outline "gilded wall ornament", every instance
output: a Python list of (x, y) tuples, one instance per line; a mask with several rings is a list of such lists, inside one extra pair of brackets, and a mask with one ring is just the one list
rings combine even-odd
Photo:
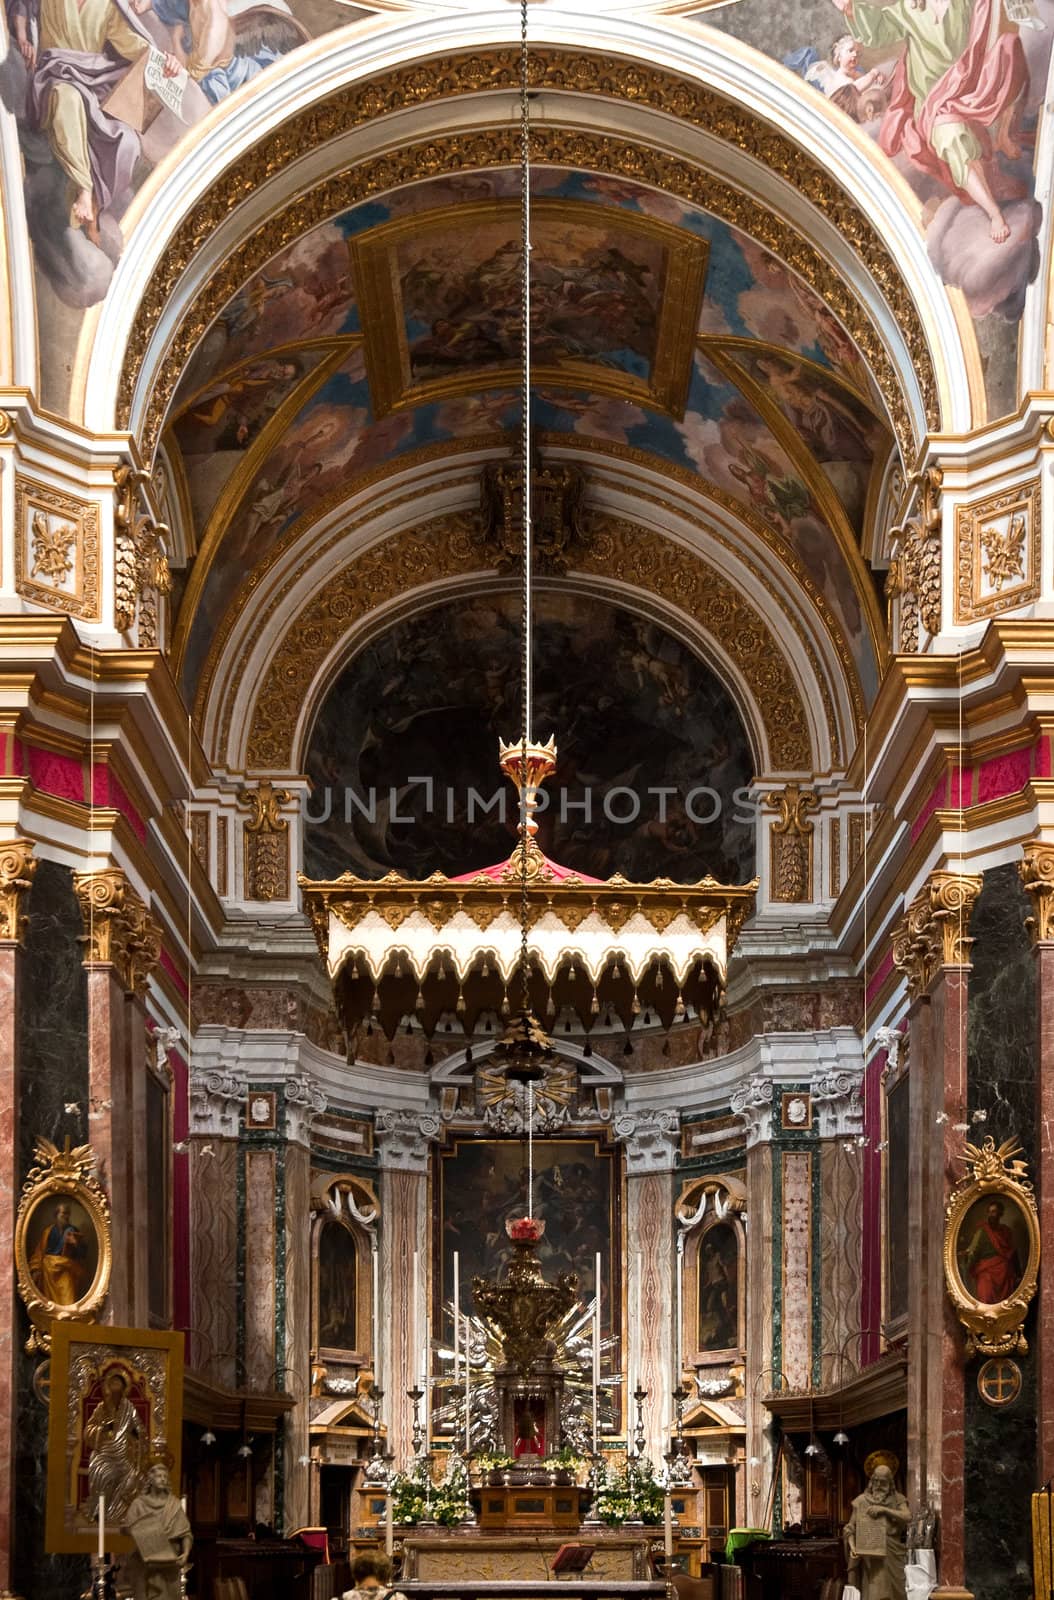
[(150, 474), (127, 465), (121, 465), (114, 472), (115, 598), (115, 626), (119, 632), (128, 632), (138, 623), (138, 645), (148, 648), (159, 647), (159, 598), (171, 591), (172, 581), (165, 546), (168, 529), (141, 511), (141, 487), (150, 481)]
[(957, 573), (955, 621), (965, 622), (993, 615), (1030, 603), (1040, 594), (1041, 484), (1038, 476), (1026, 483), (956, 508), (956, 543)]
[(892, 936), (892, 951), (895, 968), (906, 977), (909, 997), (913, 1000), (925, 994), (942, 970), (970, 966), (969, 952), (973, 941), (968, 936), (970, 917), (982, 885), (981, 876), (939, 871), (933, 873), (906, 909)]
[(943, 1257), (947, 1292), (966, 1335), (966, 1356), (1001, 1357), (1027, 1353), (1028, 1345), (1021, 1328), (1037, 1286), (1041, 1244), (1035, 1197), (1016, 1138), (1007, 1139), (998, 1148), (990, 1137), (980, 1147), (966, 1143), (960, 1158), (968, 1169), (947, 1202)]
[[(568, 463), (544, 463), (540, 459), (532, 469), (532, 567), (539, 573), (563, 574), (577, 561), (588, 537), (584, 510), (585, 478), (581, 468)], [(484, 564), (504, 573), (518, 571), (522, 558), (522, 531), (520, 525), (523, 473), (520, 463), (513, 460), (485, 467), (481, 479), (480, 512), (480, 544)]]
[(89, 1144), (71, 1148), (68, 1138), (62, 1150), (42, 1136), (35, 1141), (34, 1162), (26, 1177), (16, 1220), (14, 1246), (17, 1289), (33, 1325), (25, 1346), (28, 1353), (47, 1353), (51, 1346), (51, 1329), (57, 1321), (93, 1322), (104, 1305), (108, 1293), (112, 1256), (109, 1202), (98, 1181), (96, 1156)]
[(1024, 859), (1018, 864), (1021, 880), (1032, 901), (1034, 915), (1028, 919), (1027, 924), (1033, 943), (1045, 943), (1054, 940), (1054, 844), (1041, 840), (1031, 840), (1023, 845)]
[(779, 815), (770, 828), (770, 866), (772, 900), (789, 903), (808, 901), (812, 896), (812, 860), (815, 825), (808, 817), (820, 806), (817, 796), (795, 784), (790, 784), (784, 790), (767, 793), (766, 804), (779, 808)]
[(98, 506), (94, 502), (78, 499), (47, 484), (15, 473), (15, 581), (17, 591), (27, 599), (63, 613), (93, 621), (99, 618), (100, 590), (100, 558)]
[[(142, 364), (162, 315), (190, 261), (243, 198), (293, 162), (366, 122), (413, 105), (516, 88), (520, 68), (516, 51), (496, 49), (442, 57), (348, 86), (294, 116), (227, 169), (174, 232), (138, 308), (127, 346), (117, 405), (118, 426), (127, 426)], [(931, 429), (941, 424), (936, 377), (924, 330), (910, 290), (885, 239), (825, 168), (785, 136), (709, 88), (635, 61), (556, 50), (536, 51), (531, 62), (537, 89), (564, 90), (657, 107), (745, 152), (802, 193), (854, 247), (884, 297), (905, 338)], [(912, 459), (917, 451), (911, 417), (894, 367), (878, 329), (850, 289), (797, 231), (758, 202), (681, 158), (594, 133), (538, 128), (533, 135), (534, 161), (623, 174), (681, 195), (747, 232), (819, 291), (868, 362), (885, 401), (904, 457)], [(250, 275), (287, 244), (356, 201), (442, 171), (512, 164), (519, 154), (510, 128), (428, 141), (342, 170), (278, 211), (256, 233), (236, 246), (189, 309), (167, 349), (162, 369), (154, 374), (140, 443), (152, 453), (177, 382), (205, 328)]]
[(0, 843), (0, 943), (23, 943), (28, 919), (24, 909), (37, 867), (37, 861), (33, 854), (34, 841), (24, 838), (16, 838)]
[(243, 824), (245, 897), (250, 900), (269, 901), (289, 898), (289, 823), (280, 810), (292, 801), (291, 792), (285, 789), (277, 789), (267, 780), (252, 788), (246, 787), (239, 791), (239, 804), (250, 812)]
[(898, 649), (914, 654), (921, 646), (920, 628), (930, 635), (940, 633), (942, 618), (941, 555), (942, 551), (941, 528), (942, 524), (941, 501), (942, 470), (936, 467), (928, 467), (910, 480), (917, 513), (891, 532), (893, 554), (887, 579), (887, 600), (899, 600)]

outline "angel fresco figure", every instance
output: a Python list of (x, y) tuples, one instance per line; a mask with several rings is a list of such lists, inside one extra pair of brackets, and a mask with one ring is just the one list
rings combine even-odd
[[(140, 135), (129, 124), (106, 112), (106, 103), (133, 65), (149, 50), (153, 41), (123, 0), (7, 0), (7, 20), (29, 77), (26, 98), (27, 125), (45, 134), (60, 168), (68, 180), (69, 223), (99, 245), (99, 216), (130, 190), (141, 151)], [(164, 53), (163, 75), (174, 79), (182, 69), (174, 54)]]
[(225, 0), (130, 0), (138, 17), (151, 10), (169, 31), (173, 53), (212, 104), (217, 104), (309, 37), (297, 20), (280, 5), (257, 6), (235, 18), (231, 16)]
[(1007, 16), (1002, 0), (894, 0), (883, 6), (868, 0), (831, 0), (844, 17), (850, 33), (863, 47), (906, 46), (893, 74), (890, 97), (878, 135), (879, 146), (888, 156), (905, 155), (912, 164), (956, 193), (965, 204), (977, 204), (987, 216), (991, 240), (1000, 245), (1010, 237), (1010, 227), (993, 192), (989, 167), (995, 154), (1018, 160), (1017, 121), (1030, 76), (1017, 25)]

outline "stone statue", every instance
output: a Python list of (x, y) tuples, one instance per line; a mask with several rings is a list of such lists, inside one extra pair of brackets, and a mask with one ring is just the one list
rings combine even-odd
[(151, 1466), (142, 1492), (132, 1501), (124, 1520), (124, 1529), (132, 1538), (136, 1550), (123, 1564), (122, 1576), (131, 1582), (134, 1600), (180, 1600), (180, 1571), (187, 1563), (192, 1542), (190, 1525), (180, 1502), (171, 1491), (167, 1466), (159, 1462)]
[(852, 1514), (844, 1530), (848, 1567), (848, 1583), (860, 1590), (861, 1600), (906, 1600), (905, 1570), (907, 1563), (906, 1531), (911, 1519), (908, 1503), (895, 1487), (892, 1471), (888, 1465), (878, 1464), (874, 1469), (864, 1492), (852, 1501)]

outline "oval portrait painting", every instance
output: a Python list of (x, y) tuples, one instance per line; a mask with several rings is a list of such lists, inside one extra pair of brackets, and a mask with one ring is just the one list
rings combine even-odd
[(1020, 1285), (1028, 1267), (1031, 1242), (1030, 1232), (1020, 1205), (1012, 1196), (991, 1193), (975, 1199), (963, 1216), (956, 1243), (957, 1266), (963, 1287), (968, 1295), (983, 1305), (998, 1305), (1011, 1298)]
[(99, 1269), (99, 1238), (93, 1218), (78, 1198), (73, 1194), (51, 1193), (40, 1198), (27, 1219), (25, 1238), (26, 1262), (33, 1284), (41, 1298), (59, 1307), (73, 1307), (89, 1295)]

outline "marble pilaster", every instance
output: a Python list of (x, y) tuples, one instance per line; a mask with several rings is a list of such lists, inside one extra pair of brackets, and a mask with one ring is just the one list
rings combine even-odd
[[(26, 904), (36, 866), (30, 840), (16, 839), (0, 845), (0, 1258), (10, 1263), (14, 1253), (14, 1228), (20, 1188), (20, 1059), (19, 1036), (20, 986), (22, 979), (22, 942), (25, 930)], [(15, 1509), (15, 1458), (17, 1442), (17, 1375), (19, 1351), (19, 1312), (13, 1272), (6, 1272), (0, 1307), (0, 1486), (0, 1596), (13, 1593), (13, 1544)]]
[(777, 1247), (774, 1229), (772, 1123), (772, 1084), (758, 1075), (733, 1096), (732, 1108), (745, 1124), (747, 1144), (746, 1175), (748, 1225), (746, 1231), (746, 1297), (752, 1313), (747, 1317), (746, 1370), (751, 1377), (745, 1396), (746, 1444), (746, 1507), (742, 1515), (746, 1525), (759, 1525), (769, 1495), (774, 1461), (769, 1413), (762, 1403), (761, 1395), (779, 1384), (773, 1377), (774, 1345), (773, 1252)]
[(915, 1505), (939, 1509), (941, 1530), (940, 1588), (960, 1592), (964, 1581), (964, 1379), (961, 1336), (945, 1294), (942, 1256), (945, 1199), (958, 1176), (957, 1157), (967, 1116), (967, 1060), (966, 1039), (970, 941), (967, 935), (971, 912), (981, 888), (980, 877), (934, 871), (909, 906), (893, 937), (894, 962), (908, 981), (911, 1068), (909, 1094), (912, 1188), (909, 1198), (911, 1271), (908, 1340), (908, 1495)]
[(277, 1386), (292, 1391), (297, 1404), (286, 1418), (283, 1431), (285, 1456), (284, 1467), (283, 1524), (286, 1534), (311, 1522), (311, 1468), (303, 1463), (309, 1452), (309, 1390), (302, 1377), (309, 1372), (311, 1337), (311, 1262), (306, 1243), (310, 1233), (310, 1156), (307, 1147), (291, 1141), (286, 1147), (284, 1163), (285, 1213), (284, 1354), (287, 1381)]
[(238, 1216), (233, 1200), (238, 1191), (238, 1136), (245, 1089), (237, 1076), (211, 1073), (191, 1073), (189, 1091), (190, 1293), (192, 1362), (212, 1382), (232, 1389), (238, 1387)]
[[(1029, 931), (1033, 944), (1035, 999), (1035, 1144), (1033, 1178), (1037, 1197), (1040, 1235), (1045, 1244), (1054, 1238), (1054, 844), (1038, 840), (1026, 844), (1019, 874), (1033, 906)], [(1040, 1271), (1036, 1312), (1036, 1365), (1038, 1388), (1037, 1483), (1047, 1483), (1054, 1475), (1054, 1271)]]
[[(380, 1272), (382, 1301), (388, 1313), (380, 1319), (386, 1414), (390, 1450), (394, 1451), (396, 1470), (404, 1470), (412, 1457), (412, 1406), (406, 1395), (420, 1377), (425, 1356), (430, 1299), (431, 1233), (428, 1199), (430, 1146), (442, 1130), (439, 1117), (429, 1112), (394, 1111), (382, 1113), (377, 1122), (382, 1222)], [(418, 1301), (413, 1304), (413, 1252), (418, 1254)]]

